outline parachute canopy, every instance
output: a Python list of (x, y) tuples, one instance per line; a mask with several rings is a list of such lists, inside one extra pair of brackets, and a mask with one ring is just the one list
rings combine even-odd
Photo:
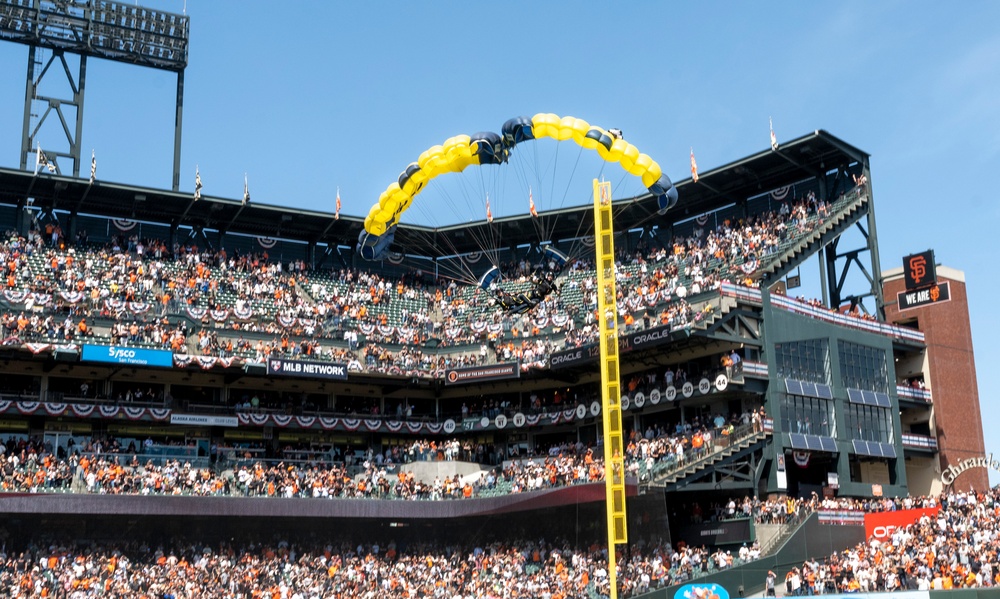
[(363, 229), (359, 235), (357, 250), (363, 259), (373, 261), (383, 260), (388, 255), (390, 247), (394, 239), (395, 232), (397, 227), (394, 225), (387, 229), (382, 235), (374, 235)]
[(390, 184), (372, 207), (364, 222), (364, 230), (359, 238), (358, 249), (362, 256), (370, 260), (382, 260), (387, 253), (401, 216), (428, 182), (443, 173), (460, 172), (471, 165), (504, 164), (518, 144), (531, 140), (550, 138), (560, 141), (572, 140), (584, 149), (595, 150), (604, 161), (619, 163), (626, 172), (640, 178), (643, 184), (656, 199), (659, 212), (663, 214), (677, 204), (678, 193), (657, 162), (623, 139), (620, 130), (603, 130), (575, 117), (562, 117), (548, 113), (541, 113), (531, 117), (521, 116), (510, 119), (502, 125), (501, 133), (483, 132), (472, 135), (458, 135), (428, 149), (404, 169), (396, 181)]

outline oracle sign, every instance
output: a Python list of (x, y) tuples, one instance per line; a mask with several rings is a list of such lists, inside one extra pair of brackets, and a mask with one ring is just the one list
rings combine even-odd
[(866, 538), (882, 542), (891, 540), (892, 535), (899, 529), (918, 522), (922, 516), (926, 515), (935, 519), (940, 507), (926, 508), (869, 513), (865, 514), (864, 519)]

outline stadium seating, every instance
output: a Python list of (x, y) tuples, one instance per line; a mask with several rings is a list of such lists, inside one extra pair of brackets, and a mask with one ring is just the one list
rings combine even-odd
[[(4, 262), (7, 286), (3, 297), (11, 316), (42, 304), (58, 323), (67, 317), (90, 316), (87, 343), (113, 343), (170, 348), (179, 353), (233, 356), (259, 362), (271, 352), (282, 353), (282, 337), (288, 337), (288, 356), (356, 363), (359, 369), (400, 374), (438, 375), (445, 358), (458, 365), (482, 362), (480, 345), (493, 340), (493, 350), (484, 357), (489, 361), (521, 361), (524, 369), (545, 365), (549, 352), (593, 342), (597, 335), (592, 320), (594, 273), (583, 261), (571, 265), (558, 280), (562, 291), (545, 300), (533, 314), (499, 318), (490, 298), (476, 284), (426, 288), (368, 273), (295, 270), (251, 256), (229, 257), (182, 247), (173, 255), (154, 240), (139, 257), (137, 240), (114, 247), (51, 248), (38, 236), (30, 243), (7, 240), (5, 254), (17, 254), (24, 259)], [(644, 313), (654, 315), (652, 324), (670, 323), (676, 326), (706, 326), (694, 318), (704, 306), (699, 297), (726, 282), (755, 286), (758, 273), (768, 272), (840, 222), (840, 212), (851, 212), (867, 195), (858, 189), (819, 209), (806, 210), (804, 200), (784, 216), (772, 213), (751, 216), (753, 227), (724, 222), (712, 231), (693, 230), (691, 236), (678, 236), (661, 247), (619, 256), (620, 313), (634, 316), (639, 327)], [(79, 331), (53, 327), (38, 331), (34, 326), (17, 332), (24, 343), (76, 339)], [(531, 283), (509, 271), (505, 284), (511, 293), (527, 290)], [(143, 333), (137, 336), (115, 334), (115, 323), (136, 321)], [(433, 338), (437, 349), (421, 346), (418, 355), (399, 354), (404, 346), (421, 344)], [(357, 335), (357, 346), (344, 340), (345, 334)], [(376, 353), (367, 348), (374, 342), (382, 348)]]

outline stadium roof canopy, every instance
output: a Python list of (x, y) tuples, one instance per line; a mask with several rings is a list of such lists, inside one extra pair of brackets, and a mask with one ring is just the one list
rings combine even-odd
[[(212, 230), (249, 236), (278, 238), (332, 246), (354, 246), (363, 225), (363, 218), (347, 216), (335, 219), (333, 213), (252, 202), (244, 206), (241, 200), (206, 196), (195, 202), (191, 193), (98, 181), (92, 184), (86, 179), (0, 168), (0, 205), (23, 206), (30, 196), (35, 208)], [(655, 200), (649, 195), (616, 201), (615, 219), (618, 230), (669, 225), (754, 196), (867, 159), (868, 154), (821, 129), (783, 144), (776, 150), (769, 149), (722, 166), (701, 172), (697, 184), (689, 178), (677, 183), (681, 201), (675, 209), (663, 216), (656, 214)], [(484, 222), (443, 225), (437, 228), (402, 224), (395, 237), (398, 247), (427, 247), (436, 236), (448, 236), (449, 243), (433, 245), (449, 248), (451, 254), (480, 251), (477, 238), (519, 240), (535, 230), (528, 214), (497, 219), (490, 225)], [(591, 230), (592, 208), (588, 205), (541, 213), (540, 219), (554, 219), (552, 239), (569, 239)], [(494, 232), (475, 231), (490, 226)]]

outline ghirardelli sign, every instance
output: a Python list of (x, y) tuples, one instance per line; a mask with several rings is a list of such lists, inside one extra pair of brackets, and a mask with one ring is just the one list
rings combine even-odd
[(959, 475), (972, 468), (985, 468), (1000, 471), (1000, 461), (994, 459), (992, 453), (988, 456), (968, 458), (948, 467), (941, 475), (942, 482), (946, 485), (951, 485)]

